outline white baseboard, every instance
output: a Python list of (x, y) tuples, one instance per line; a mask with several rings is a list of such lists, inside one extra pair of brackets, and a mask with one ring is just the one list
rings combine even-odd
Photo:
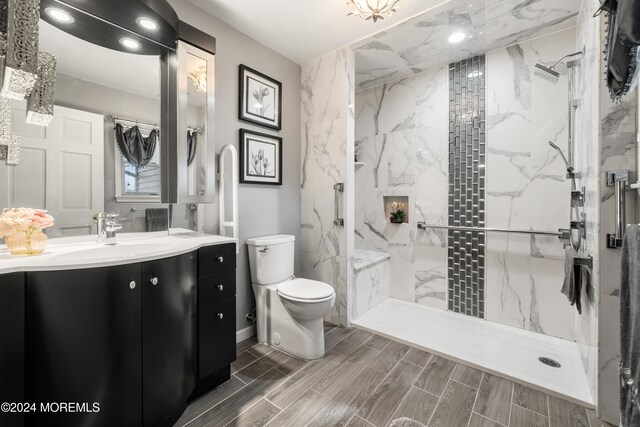
[(236, 332), (236, 342), (238, 343), (247, 339), (255, 335), (256, 335), (256, 327), (257, 326), (253, 325)]

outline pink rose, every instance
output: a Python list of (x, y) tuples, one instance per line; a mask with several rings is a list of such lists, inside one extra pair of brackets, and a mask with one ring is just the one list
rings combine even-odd
[(38, 228), (42, 229), (50, 227), (54, 225), (54, 220), (50, 215), (46, 214), (45, 210), (36, 209), (33, 213), (31, 220), (33, 228)]

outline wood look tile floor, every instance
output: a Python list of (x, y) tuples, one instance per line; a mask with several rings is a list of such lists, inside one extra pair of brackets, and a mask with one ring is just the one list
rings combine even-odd
[(238, 344), (236, 361), (232, 366), (231, 379), (192, 403), (175, 426), (182, 426), (290, 426), (295, 427), (314, 426), (387, 427), (395, 420), (405, 418), (413, 421), (399, 424), (403, 427), (437, 426), (442, 427), (609, 427), (598, 419), (593, 411), (480, 371), (358, 329), (348, 329), (326, 324), (325, 329), (326, 355), (321, 360), (305, 361), (259, 343), (253, 338)]

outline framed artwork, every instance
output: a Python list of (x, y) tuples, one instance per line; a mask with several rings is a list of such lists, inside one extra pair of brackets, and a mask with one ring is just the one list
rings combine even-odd
[(244, 65), (240, 65), (239, 115), (239, 119), (248, 122), (258, 125), (277, 130), (281, 130), (282, 96), (282, 84), (279, 82), (263, 74)]
[(282, 185), (282, 138), (275, 136), (260, 133), (244, 129), (240, 129), (239, 161), (240, 163), (240, 183), (245, 183), (275, 185)]

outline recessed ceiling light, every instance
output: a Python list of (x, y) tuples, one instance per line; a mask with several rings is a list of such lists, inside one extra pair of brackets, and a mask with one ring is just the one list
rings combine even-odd
[(462, 41), (466, 38), (466, 35), (462, 32), (457, 32), (453, 33), (449, 36), (448, 41), (450, 43), (458, 43)]
[(128, 49), (133, 50), (138, 50), (140, 47), (140, 43), (137, 41), (133, 39), (129, 38), (123, 38), (119, 40), (121, 44)]
[(63, 10), (58, 8), (49, 7), (45, 9), (45, 13), (53, 19), (58, 22), (67, 24), (74, 22), (74, 18), (70, 14)]
[(145, 17), (141, 17), (136, 19), (137, 24), (142, 27), (148, 30), (155, 30), (158, 28), (158, 24), (153, 20)]

